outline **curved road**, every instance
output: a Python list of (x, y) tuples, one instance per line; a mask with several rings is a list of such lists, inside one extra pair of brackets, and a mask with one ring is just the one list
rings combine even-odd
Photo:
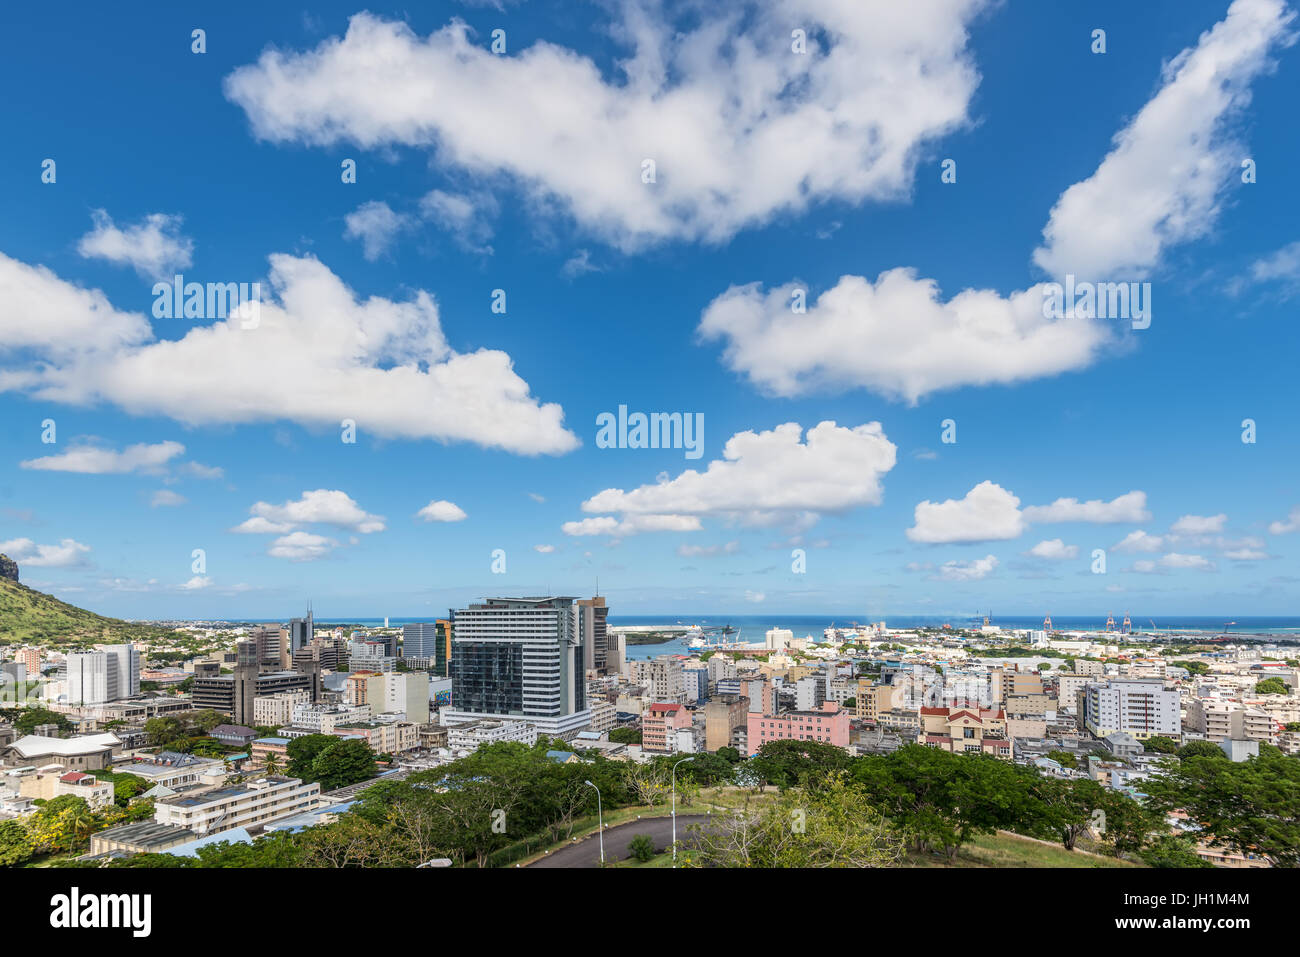
[[(610, 827), (605, 830), (604, 844), (607, 864), (630, 857), (629, 844), (636, 835), (645, 834), (651, 837), (657, 850), (671, 847), (672, 831), (672, 817), (654, 817)], [(578, 868), (587, 867), (598, 867), (600, 863), (600, 847), (598, 833), (594, 833), (577, 843), (571, 843), (528, 865), (530, 867)], [(677, 816), (678, 839), (680, 844), (686, 844), (688, 826), (709, 821), (709, 814), (679, 814)]]

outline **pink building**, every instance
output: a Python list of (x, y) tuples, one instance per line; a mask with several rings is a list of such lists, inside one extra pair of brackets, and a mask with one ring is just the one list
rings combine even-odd
[(692, 719), (691, 713), (679, 704), (656, 703), (649, 706), (642, 718), (642, 748), (646, 751), (661, 753), (668, 753), (677, 750), (669, 744), (676, 729), (691, 727)]
[(748, 749), (751, 754), (757, 753), (763, 744), (777, 740), (804, 740), (817, 741), (847, 748), (850, 742), (851, 714), (834, 702), (826, 702), (818, 711), (791, 711), (776, 715), (752, 713), (748, 715), (747, 739)]

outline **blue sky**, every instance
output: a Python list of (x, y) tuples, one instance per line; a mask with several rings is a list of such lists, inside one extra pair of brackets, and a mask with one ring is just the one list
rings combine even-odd
[[(96, 611), (130, 617), (285, 617), (312, 600), (319, 617), (432, 614), (488, 594), (605, 592), (616, 613), (1034, 614), (1289, 614), (1296, 608), (1300, 433), (1285, 360), (1299, 344), (1293, 315), (1300, 284), (1296, 18), (1280, 0), (1071, 5), (937, 0), (895, 5), (630, 3), (445, 4), (426, 8), (228, 4), (197, 15), (157, 3), (124, 12), (88, 4), (67, 15), (6, 9), (0, 34), (0, 77), (10, 90), (0, 187), (0, 545), (19, 560), (25, 582)], [(1150, 282), (1151, 322), (1042, 316), (1042, 285), (1069, 275), (1098, 282)], [(261, 318), (153, 319), (154, 283), (180, 273), (189, 281), (263, 283)], [(598, 448), (596, 416), (619, 408), (704, 416), (702, 458), (674, 449)], [(356, 421), (356, 443), (341, 441), (343, 418)]]

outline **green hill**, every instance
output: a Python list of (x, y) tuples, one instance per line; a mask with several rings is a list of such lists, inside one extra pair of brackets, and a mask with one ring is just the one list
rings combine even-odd
[(104, 643), (156, 640), (171, 633), (169, 629), (123, 621), (98, 615), (21, 584), (9, 577), (0, 576), (0, 644), (28, 643), (49, 646), (67, 645), (76, 646)]

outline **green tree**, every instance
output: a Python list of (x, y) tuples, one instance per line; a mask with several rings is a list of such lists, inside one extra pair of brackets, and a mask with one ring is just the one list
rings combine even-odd
[(724, 746), (717, 749), (716, 755), (733, 765), (738, 764), (743, 759), (738, 749), (730, 746)]
[(1289, 693), (1289, 688), (1280, 677), (1269, 677), (1257, 682), (1255, 689), (1256, 694), (1261, 695), (1267, 695), (1272, 694), (1285, 695)]
[(609, 731), (609, 741), (624, 744), (640, 744), (642, 740), (642, 734), (640, 730), (632, 728), (620, 727), (622, 728), (614, 728)]
[(787, 788), (776, 801), (757, 806), (751, 801), (735, 812), (716, 816), (706, 825), (691, 825), (682, 859), (685, 866), (708, 867), (789, 868), (833, 867), (878, 867), (894, 865), (901, 859), (906, 840), (869, 802), (865, 793), (851, 784), (845, 772), (831, 772), (810, 780), (810, 789)]
[(1179, 746), (1175, 740), (1166, 736), (1153, 736), (1143, 741), (1144, 748), (1146, 752), (1165, 754), (1177, 754)]
[(1199, 868), (1212, 868), (1213, 866), (1195, 853), (1193, 840), (1185, 836), (1161, 835), (1152, 841), (1140, 854), (1144, 863), (1153, 868), (1176, 868), (1180, 869)]
[(630, 856), (639, 862), (644, 863), (652, 859), (656, 854), (656, 850), (652, 840), (648, 835), (640, 834), (633, 837), (629, 843)]
[(59, 731), (64, 733), (72, 731), (74, 726), (67, 716), (41, 707), (22, 709), (19, 715), (13, 723), (16, 732), (20, 735), (27, 735), (32, 734), (35, 728), (42, 725), (51, 724), (57, 725)]
[(1197, 757), (1227, 761), (1227, 755), (1219, 745), (1206, 741), (1193, 741), (1181, 747), (1176, 754), (1182, 760)]
[(1047, 756), (1058, 763), (1064, 768), (1073, 769), (1077, 769), (1078, 763), (1076, 756), (1071, 752), (1063, 750), (1050, 751)]
[(1153, 810), (1164, 812), (1181, 809), (1199, 829), (1199, 835), (1213, 846), (1228, 847), (1242, 853), (1261, 855), (1276, 867), (1300, 867), (1300, 759), (1289, 757), (1270, 745), (1261, 745), (1259, 755), (1242, 762), (1232, 762), (1223, 757), (1189, 755), (1143, 783)]
[(322, 791), (330, 791), (363, 781), (375, 776), (377, 769), (374, 756), (365, 741), (335, 739), (335, 742), (318, 753), (313, 760), (308, 780), (319, 782)]
[(16, 820), (0, 820), (0, 867), (14, 867), (31, 859), (35, 853), (35, 848), (29, 836), (27, 827), (21, 822)]
[(846, 770), (853, 764), (852, 759), (844, 749), (827, 743), (814, 741), (787, 739), (768, 742), (762, 746), (748, 764), (749, 768), (763, 784), (772, 784), (783, 790), (801, 784), (811, 776), (821, 776), (831, 772)]
[(314, 760), (324, 750), (339, 740), (333, 735), (314, 734), (292, 739), (285, 748), (288, 761), (288, 775), (309, 781)]

